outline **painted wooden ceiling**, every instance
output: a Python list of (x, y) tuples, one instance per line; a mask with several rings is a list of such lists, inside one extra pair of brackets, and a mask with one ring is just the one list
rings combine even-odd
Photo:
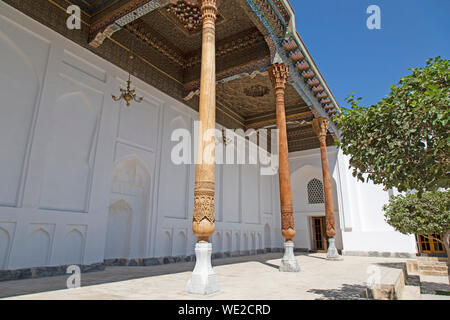
[[(60, 33), (143, 80), (198, 111), (198, 92), (200, 76), (201, 46), (201, 32), (198, 28), (198, 2), (191, 0), (168, 1), (164, 0), (153, 0), (152, 4), (158, 3), (151, 9), (137, 16), (135, 12), (151, 2), (144, 0), (5, 0), (23, 11), (30, 10), (29, 14)], [(266, 71), (271, 62), (271, 53), (260, 25), (249, 17), (245, 0), (227, 0), (219, 2), (219, 17), (216, 28), (217, 102), (217, 121), (228, 128), (256, 129), (275, 126), (276, 121), (274, 93)], [(313, 131), (310, 122), (314, 116), (311, 110), (292, 86), (288, 85), (286, 91), (286, 108), (287, 120), (295, 124), (287, 127), (290, 152), (319, 147), (318, 140)], [(66, 14), (56, 14), (68, 3), (79, 5), (85, 14), (81, 32), (68, 32), (63, 21), (55, 23), (55, 16), (65, 20)], [(91, 46), (92, 37), (102, 33), (111, 25), (116, 26), (119, 19), (125, 19), (125, 23), (100, 41), (96, 47)], [(129, 52), (132, 47), (137, 58), (130, 63)], [(333, 144), (333, 137), (328, 135), (328, 144)]]
[(86, 13), (92, 16), (100, 13), (103, 11), (107, 10), (116, 3), (120, 2), (122, 0), (71, 0), (72, 3), (77, 5)]

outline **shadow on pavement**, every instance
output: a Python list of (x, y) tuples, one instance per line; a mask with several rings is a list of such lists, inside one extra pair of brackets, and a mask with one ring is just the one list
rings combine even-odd
[(306, 292), (322, 295), (323, 296), (315, 300), (367, 300), (367, 287), (362, 285), (355, 285), (343, 284), (340, 288), (336, 289), (311, 289)]

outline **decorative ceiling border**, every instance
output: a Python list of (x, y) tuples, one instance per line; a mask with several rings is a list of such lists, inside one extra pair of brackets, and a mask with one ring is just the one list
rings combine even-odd
[(93, 24), (90, 29), (88, 43), (94, 47), (99, 47), (105, 39), (111, 37), (113, 33), (117, 32), (126, 25), (155, 10), (168, 5), (175, 0), (131, 0), (124, 6), (116, 10)]
[[(320, 115), (332, 119), (340, 112), (339, 106), (302, 41), (295, 29), (295, 19), (293, 11), (287, 0), (245, 0), (254, 13), (267, 30), (273, 41), (274, 50), (291, 69), (291, 84), (307, 104), (314, 107), (315, 111)], [(333, 121), (329, 124), (333, 132), (338, 133), (338, 129)]]

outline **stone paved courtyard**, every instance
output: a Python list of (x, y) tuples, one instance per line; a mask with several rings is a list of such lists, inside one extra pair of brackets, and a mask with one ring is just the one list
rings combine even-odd
[[(367, 281), (374, 271), (379, 270), (382, 283), (395, 281), (401, 272), (404, 259), (367, 257), (345, 256), (343, 261), (326, 261), (324, 253), (296, 253), (301, 269), (301, 273), (283, 273), (278, 271), (281, 253), (271, 253), (262, 255), (212, 260), (221, 289), (220, 293), (207, 297), (189, 294), (184, 290), (194, 265), (193, 263), (185, 263), (146, 267), (107, 267), (105, 271), (82, 274), (81, 289), (66, 289), (66, 281), (69, 275), (65, 276), (0, 282), (0, 297), (16, 299), (111, 299), (221, 299), (227, 300), (240, 299), (361, 299), (361, 295), (365, 290)], [(380, 268), (375, 270), (374, 265)]]

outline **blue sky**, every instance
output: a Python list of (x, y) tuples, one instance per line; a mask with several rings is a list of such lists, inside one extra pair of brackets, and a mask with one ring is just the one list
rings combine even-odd
[[(331, 90), (341, 106), (347, 106), (344, 99), (350, 92), (355, 92), (357, 96), (363, 97), (362, 105), (372, 105), (388, 94), (390, 85), (398, 82), (401, 76), (409, 74), (408, 68), (413, 67), (424, 66), (427, 59), (439, 55), (448, 60), (450, 51), (450, 0), (302, 0), (290, 0), (296, 14), (296, 27)], [(369, 16), (366, 11), (370, 5), (378, 5), (381, 10), (381, 30), (369, 30), (366, 26), (366, 21)]]

